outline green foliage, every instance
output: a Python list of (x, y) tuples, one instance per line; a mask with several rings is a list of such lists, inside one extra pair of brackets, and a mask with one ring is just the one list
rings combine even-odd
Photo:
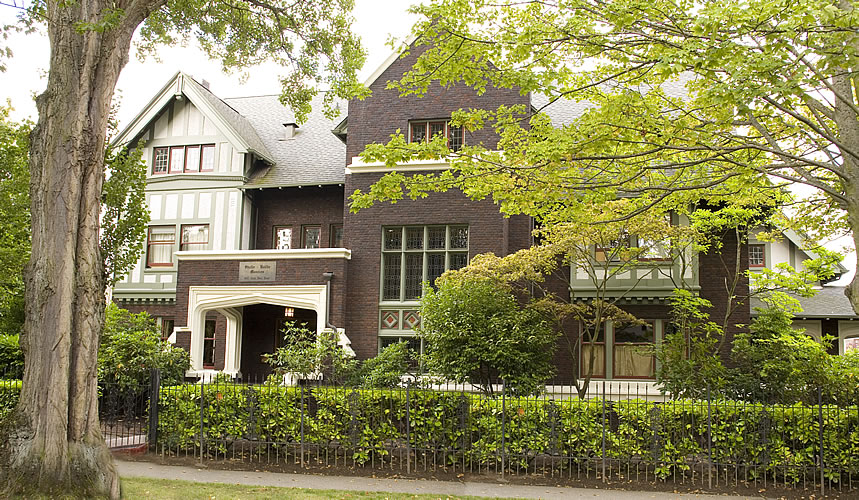
[(30, 252), (29, 172), (28, 165), (29, 134), (33, 124), (28, 122), (16, 123), (9, 120), (10, 107), (0, 105), (0, 333), (15, 334), (19, 333), (23, 325), (24, 315), (24, 298), (23, 269), (29, 258)]
[(339, 333), (333, 330), (327, 329), (318, 334), (306, 328), (306, 324), (297, 324), (293, 322), (288, 322), (282, 331), (284, 338), (284, 345), (273, 352), (263, 356), (264, 361), (273, 367), (275, 374), (280, 376), (288, 374), (303, 379), (315, 379), (322, 376), (334, 383), (353, 383), (359, 368), (359, 363), (339, 345)]
[(136, 390), (147, 385), (153, 368), (160, 369), (163, 384), (179, 384), (184, 378), (185, 371), (191, 366), (187, 352), (162, 341), (154, 320), (145, 312), (134, 314), (113, 304), (109, 304), (106, 311), (106, 319), (99, 352), (98, 375), (99, 382), (112, 385), (122, 389)]
[(750, 333), (740, 333), (735, 338), (731, 356), (734, 363), (732, 382), (734, 391), (756, 401), (771, 402), (817, 402), (817, 389), (829, 390), (828, 384), (832, 361), (827, 349), (831, 343), (828, 338), (820, 342), (791, 327), (792, 316), (786, 311), (774, 308), (760, 309), (750, 328)]
[(19, 400), (21, 384), (21, 380), (12, 380), (0, 378), (0, 422), (15, 409)]
[(493, 385), (503, 380), (510, 391), (517, 394), (529, 394), (538, 392), (554, 373), (552, 358), (558, 336), (541, 313), (534, 308), (521, 306), (507, 284), (490, 278), (478, 278), (463, 272), (449, 272), (437, 280), (438, 290), (427, 287), (421, 306), (421, 335), (426, 341), (426, 360), (428, 370), (454, 381), (471, 383), (487, 394), (493, 394)]
[[(740, 469), (741, 480), (763, 476), (794, 483), (803, 480), (803, 470), (815, 470), (820, 439), (818, 407), (801, 404), (771, 406), (727, 400), (680, 400), (664, 403), (639, 400), (616, 401), (566, 399), (494, 398), (475, 394), (425, 390), (367, 390), (331, 387), (242, 386), (213, 384), (166, 387), (161, 390), (158, 444), (174, 450), (200, 451), (202, 437), (208, 453), (226, 453), (234, 443), (247, 439), (265, 441), (282, 453), (295, 453), (296, 443), (335, 447), (360, 464), (371, 462), (381, 466), (401, 456), (407, 446), (432, 453), (447, 463), (476, 467), (497, 466), (503, 450), (509, 468), (534, 466), (535, 457), (563, 457), (585, 467), (602, 456), (602, 441), (605, 434), (607, 459), (652, 466), (657, 477), (665, 478), (688, 470), (707, 456), (709, 435), (715, 463), (757, 465)], [(859, 416), (856, 406), (822, 406), (826, 478), (835, 482), (859, 471)], [(204, 435), (199, 434), (202, 401)], [(269, 453), (274, 450), (260, 447), (259, 453)]]
[(264, 360), (274, 368), (275, 375), (271, 382), (282, 381), (285, 374), (302, 379), (315, 379), (321, 375), (328, 382), (350, 386), (385, 388), (396, 387), (402, 383), (402, 377), (409, 372), (415, 353), (410, 351), (407, 344), (402, 342), (388, 346), (377, 356), (364, 361), (356, 360), (338, 344), (339, 334), (331, 330), (325, 330), (319, 335), (311, 331), (303, 324), (287, 323), (282, 332), (284, 336), (284, 345), (271, 354), (264, 355)]
[(392, 388), (402, 385), (402, 376), (410, 371), (412, 361), (416, 355), (408, 346), (407, 342), (398, 342), (387, 346), (375, 357), (362, 361), (360, 372), (360, 386), (367, 388), (375, 387), (380, 388)]
[(0, 334), (0, 378), (13, 379), (19, 379), (23, 377), (24, 360), (24, 356), (19, 344), (19, 335), (8, 335)]
[(105, 286), (112, 286), (128, 272), (137, 262), (143, 251), (150, 216), (145, 200), (146, 164), (142, 159), (143, 149), (139, 148), (132, 151), (123, 150), (118, 153), (108, 148), (105, 161), (107, 174), (102, 191), (102, 204), (104, 208), (101, 219), (102, 228), (100, 246), (104, 260)]
[(656, 379), (661, 391), (669, 393), (675, 398), (704, 398), (711, 392), (716, 395), (723, 389), (727, 374), (719, 353), (720, 342), (724, 339), (724, 332), (721, 326), (710, 320), (706, 310), (712, 307), (711, 303), (687, 290), (674, 290), (671, 303), (673, 332), (667, 333), (660, 348), (656, 349), (658, 364)]

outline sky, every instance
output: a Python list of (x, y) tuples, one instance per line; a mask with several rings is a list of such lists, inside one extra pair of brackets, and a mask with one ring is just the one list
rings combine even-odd
[[(121, 129), (146, 105), (155, 93), (178, 71), (182, 71), (200, 80), (207, 80), (213, 93), (222, 98), (246, 96), (280, 94), (278, 77), (281, 73), (276, 65), (264, 65), (251, 70), (253, 77), (243, 83), (239, 76), (224, 74), (218, 61), (212, 60), (192, 45), (188, 46), (164, 47), (159, 51), (158, 61), (152, 58), (141, 61), (132, 54), (118, 81), (117, 92), (120, 102), (118, 116)], [(11, 118), (17, 120), (28, 118), (35, 121), (37, 117), (33, 96), (44, 89), (49, 53), (47, 37), (40, 33), (11, 35), (4, 43), (13, 51), (13, 58), (7, 62), (7, 71), (0, 74), (0, 104), (10, 101), (14, 109)], [(358, 79), (363, 81), (388, 58), (392, 50), (387, 44), (390, 38), (401, 40), (407, 37), (417, 17), (407, 12), (408, 7), (420, 0), (355, 0), (353, 31), (361, 38), (368, 57)], [(852, 271), (836, 283), (845, 285), (851, 278), (856, 264), (855, 255), (851, 251), (842, 263)], [(0, 25), (13, 23), (16, 13), (14, 9), (0, 6)], [(846, 246), (852, 246), (850, 238), (842, 238), (825, 246), (840, 251)]]
[[(221, 98), (244, 96), (280, 94), (278, 76), (282, 73), (276, 65), (262, 65), (251, 70), (253, 77), (246, 82), (241, 82), (239, 76), (224, 74), (218, 61), (211, 60), (201, 51), (193, 46), (162, 47), (159, 51), (160, 62), (150, 58), (141, 62), (133, 54), (122, 72), (117, 85), (120, 102), (119, 115), (120, 127), (130, 121), (149, 101), (156, 92), (179, 70), (191, 75), (198, 80), (206, 79), (210, 83), (210, 89)], [(13, 51), (13, 58), (7, 62), (7, 71), (0, 74), (0, 105), (10, 100), (14, 109), (11, 117), (16, 120), (27, 118), (35, 121), (37, 113), (32, 97), (43, 90), (46, 84), (45, 76), (49, 54), (48, 39), (43, 33), (13, 35), (3, 43)], [(406, 12), (409, 6), (418, 0), (355, 0), (353, 30), (361, 39), (368, 57), (359, 76), (362, 82), (387, 59), (393, 50), (386, 44), (390, 36), (400, 40), (407, 37), (417, 17)], [(17, 12), (11, 8), (0, 6), (0, 25), (13, 23)]]

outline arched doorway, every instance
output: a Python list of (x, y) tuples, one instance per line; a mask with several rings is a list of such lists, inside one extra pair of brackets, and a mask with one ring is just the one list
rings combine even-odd
[(242, 344), (241, 349), (241, 371), (243, 380), (250, 382), (261, 382), (272, 373), (271, 367), (263, 361), (263, 356), (286, 344), (289, 340), (283, 334), (286, 323), (290, 322), (307, 329), (311, 332), (317, 332), (319, 319), (315, 310), (270, 304), (254, 304), (243, 306)]

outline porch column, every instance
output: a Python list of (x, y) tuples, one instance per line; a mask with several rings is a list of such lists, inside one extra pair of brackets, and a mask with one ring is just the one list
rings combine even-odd
[(225, 308), (217, 310), (227, 318), (224, 373), (233, 376), (237, 376), (241, 375), (241, 351), (242, 339), (243, 307), (235, 307), (233, 308)]

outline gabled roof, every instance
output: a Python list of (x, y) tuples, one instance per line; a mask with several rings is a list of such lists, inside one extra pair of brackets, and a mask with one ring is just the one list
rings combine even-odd
[(269, 163), (275, 163), (274, 158), (247, 119), (188, 75), (178, 71), (117, 137), (113, 142), (114, 145), (124, 145), (136, 139), (146, 128), (176, 96), (183, 96), (193, 103), (207, 118), (211, 119), (220, 132), (224, 134), (238, 153), (252, 153)]
[[(271, 152), (276, 161), (271, 165), (251, 170), (245, 188), (261, 188), (343, 183), (345, 179), (345, 168), (346, 148), (344, 143), (331, 132), (340, 119), (327, 119), (322, 112), (323, 96), (319, 95), (311, 103), (312, 111), (305, 122), (296, 128), (292, 137), (287, 139), (284, 125), (295, 122), (294, 113), (281, 103), (278, 95), (226, 98), (224, 102), (240, 113), (254, 127), (266, 148)], [(335, 102), (340, 109), (345, 109), (345, 102)]]
[(400, 58), (403, 53), (414, 44), (418, 37), (412, 34), (402, 42), (398, 48), (394, 49), (390, 55), (382, 63), (368, 78), (365, 82), (364, 85), (369, 88), (396, 60)]

